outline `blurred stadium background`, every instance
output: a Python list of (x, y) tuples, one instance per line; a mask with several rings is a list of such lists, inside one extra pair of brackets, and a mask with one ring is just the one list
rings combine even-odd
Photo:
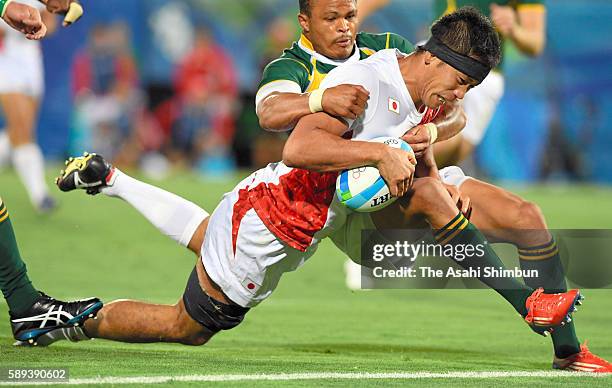
[[(260, 130), (254, 111), (254, 97), (262, 67), (298, 36), (296, 0), (83, 0), (86, 16), (67, 31), (61, 30), (43, 42), (47, 87), (37, 135), (48, 160), (60, 161), (67, 155), (94, 149), (140, 177), (192, 200), (211, 211), (223, 193), (231, 189), (243, 173), (279, 157), (284, 138)], [(549, 369), (552, 353), (549, 340), (532, 334), (499, 296), (488, 290), (380, 290), (353, 293), (344, 286), (343, 255), (327, 241), (302, 271), (287, 275), (272, 298), (251, 312), (240, 328), (221, 335), (205, 347), (195, 348), (161, 344), (133, 345), (98, 340), (84, 344), (59, 343), (48, 349), (14, 349), (5, 304), (0, 304), (0, 366), (70, 366), (71, 377), (314, 372), (517, 371)], [(531, 60), (513, 51), (505, 53), (506, 91), (485, 139), (467, 169), (494, 180), (526, 184), (518, 192), (541, 206), (552, 228), (610, 228), (612, 168), (612, 41), (612, 0), (548, 0), (548, 41), (545, 55)], [(57, 212), (42, 217), (33, 210), (15, 174), (10, 170), (0, 171), (0, 183), (30, 275), (37, 286), (60, 299), (96, 295), (107, 301), (126, 297), (173, 304), (181, 294), (195, 258), (162, 235), (123, 202), (79, 193), (52, 194), (61, 201)], [(366, 31), (394, 31), (415, 42), (425, 37), (432, 14), (429, 0), (394, 0), (389, 7), (373, 15), (363, 26)], [(610, 290), (588, 290), (586, 305), (577, 316), (580, 339), (590, 339), (593, 351), (609, 359), (612, 355)], [(479, 383), (508, 386), (610, 386), (610, 379), (524, 378), (413, 380), (415, 384), (469, 386)], [(376, 383), (407, 385), (409, 380), (377, 380)], [(336, 385), (366, 385), (367, 381), (339, 381)], [(264, 381), (261, 387), (288, 383)], [(313, 380), (292, 385), (330, 383)], [(49, 180), (59, 165), (50, 165)]]
[[(162, 177), (167, 163), (190, 166), (207, 175), (220, 176), (237, 167), (256, 167), (278, 158), (282, 140), (261, 130), (256, 119), (253, 100), (262, 67), (299, 35), (296, 21), (297, 1), (273, 0), (222, 1), (216, 0), (85, 0), (86, 16), (69, 31), (60, 31), (43, 42), (47, 78), (38, 136), (45, 154), (51, 160), (92, 149), (111, 157), (120, 165), (144, 166), (153, 176)], [(609, 39), (611, 32), (612, 2), (605, 0), (548, 0), (548, 42), (545, 54), (537, 59), (526, 58), (511, 49), (505, 53), (506, 92), (484, 141), (479, 148), (470, 169), (493, 179), (527, 182), (552, 181), (612, 182), (611, 124), (612, 44)], [(369, 31), (394, 31), (415, 42), (426, 37), (428, 22), (433, 18), (430, 1), (414, 0), (396, 1), (367, 20), (362, 28)]]

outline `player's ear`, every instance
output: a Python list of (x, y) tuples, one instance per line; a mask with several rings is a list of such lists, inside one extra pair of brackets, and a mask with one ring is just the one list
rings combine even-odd
[(308, 33), (310, 29), (310, 23), (309, 16), (305, 14), (301, 13), (298, 13), (298, 21), (304, 33)]
[(429, 65), (433, 63), (434, 62), (436, 57), (431, 53), (429, 51), (425, 51), (424, 54), (424, 61), (425, 65)]
[(439, 65), (443, 63), (438, 57), (431, 53), (427, 51), (425, 53), (424, 63), (427, 65)]

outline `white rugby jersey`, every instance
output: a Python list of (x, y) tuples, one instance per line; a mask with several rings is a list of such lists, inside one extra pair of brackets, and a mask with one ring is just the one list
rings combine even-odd
[(402, 77), (399, 66), (398, 59), (406, 55), (395, 49), (388, 49), (381, 51), (365, 60), (344, 66), (341, 71), (334, 70), (321, 84), (321, 88), (328, 88), (342, 84), (351, 84), (362, 85), (370, 94), (364, 114), (354, 121), (345, 119), (349, 124), (353, 140), (370, 140), (374, 138), (383, 136), (400, 137), (414, 126), (431, 121), (437, 114), (439, 110), (426, 109), (422, 114), (416, 108)]
[[(264, 168), (255, 172), (248, 178), (246, 187), (239, 190), (238, 199), (233, 208), (232, 230), (234, 245), (241, 219), (248, 210), (254, 209), (267, 228), (278, 238), (294, 248), (303, 251), (342, 226), (349, 210), (338, 202), (335, 193), (335, 184), (338, 173), (321, 173), (288, 167), (281, 162), (271, 164)], [(394, 49), (380, 51), (365, 60), (343, 65), (331, 71), (320, 86), (326, 88), (342, 84), (355, 84), (363, 86), (371, 93), (364, 114), (356, 120), (350, 122), (346, 136), (356, 140), (367, 140), (381, 136), (400, 137), (411, 128), (419, 124), (431, 121), (438, 113), (430, 110), (420, 113), (416, 109), (401, 75), (398, 63), (398, 56), (404, 55)]]

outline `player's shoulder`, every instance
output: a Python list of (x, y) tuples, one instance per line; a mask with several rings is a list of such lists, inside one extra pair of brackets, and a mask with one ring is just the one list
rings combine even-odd
[(312, 66), (309, 54), (300, 48), (296, 42), (289, 48), (284, 50), (280, 57), (272, 61), (265, 67), (260, 84), (260, 87), (269, 83), (282, 80), (292, 81), (300, 85), (300, 87), (305, 88), (309, 81), (309, 76), (312, 71)]
[(358, 47), (362, 48), (366, 48), (374, 51), (378, 51), (386, 49), (397, 49), (405, 53), (409, 53), (414, 51), (414, 44), (400, 35), (392, 32), (378, 33), (359, 32), (356, 39)]
[(299, 46), (298, 42), (294, 42), (291, 47), (287, 48), (283, 52), (276, 60), (272, 61), (269, 65), (275, 64), (273, 66), (284, 67), (294, 67), (297, 69), (303, 69), (310, 73), (312, 65), (311, 62), (311, 55)]
[(368, 58), (363, 60), (345, 64), (332, 70), (324, 80), (322, 86), (329, 87), (344, 84), (356, 84), (364, 86), (367, 90), (371, 91), (376, 90), (380, 82), (385, 82), (385, 74), (389, 73), (389, 70), (395, 66), (394, 61), (397, 61), (397, 49), (389, 49), (387, 50), (381, 50), (372, 55)]

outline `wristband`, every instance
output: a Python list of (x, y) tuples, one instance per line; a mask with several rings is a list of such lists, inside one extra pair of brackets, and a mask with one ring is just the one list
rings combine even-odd
[(428, 123), (424, 125), (427, 129), (429, 133), (430, 139), (430, 144), (434, 144), (438, 137), (438, 129), (435, 123)]
[(318, 112), (323, 111), (322, 102), (323, 94), (325, 90), (325, 89), (320, 88), (311, 92), (309, 96), (309, 106), (311, 113), (315, 113)]
[(12, 0), (0, 0), (0, 17), (3, 18), (6, 12), (6, 10), (9, 4)]
[(83, 14), (83, 9), (81, 5), (75, 1), (75, 2), (70, 3), (69, 9), (68, 10), (64, 18), (63, 23), (64, 26), (67, 26), (77, 21)]

